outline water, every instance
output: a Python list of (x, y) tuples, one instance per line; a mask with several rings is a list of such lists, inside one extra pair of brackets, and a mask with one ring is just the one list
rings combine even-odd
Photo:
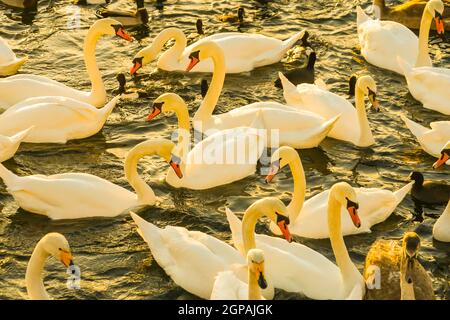
[[(117, 87), (115, 74), (129, 71), (133, 55), (161, 30), (170, 26), (177, 26), (194, 36), (196, 18), (203, 18), (206, 34), (237, 30), (236, 26), (219, 22), (214, 16), (226, 11), (235, 11), (240, 2), (246, 8), (247, 21), (240, 29), (245, 32), (257, 32), (283, 39), (305, 27), (311, 32), (311, 43), (318, 55), (316, 67), (317, 77), (325, 80), (333, 92), (346, 94), (348, 77), (354, 72), (371, 74), (377, 82), (382, 112), (367, 114), (377, 142), (373, 147), (365, 149), (327, 138), (319, 148), (300, 151), (307, 178), (307, 198), (325, 189), (338, 181), (346, 181), (356, 186), (397, 189), (406, 183), (409, 172), (420, 169), (428, 179), (449, 180), (447, 167), (434, 172), (431, 168), (434, 158), (424, 153), (399, 117), (401, 113), (424, 124), (449, 118), (421, 107), (409, 94), (403, 78), (390, 72), (368, 65), (358, 53), (355, 19), (354, 1), (325, 0), (283, 1), (262, 5), (255, 1), (184, 1), (168, 0), (162, 8), (152, 1), (147, 3), (151, 19), (148, 29), (134, 29), (130, 32), (140, 40), (132, 43), (116, 38), (102, 38), (97, 47), (97, 58), (109, 94)], [(53, 222), (46, 218), (25, 212), (19, 208), (2, 184), (0, 188), (0, 299), (26, 299), (24, 276), (27, 262), (36, 243), (46, 233), (54, 231), (63, 233), (70, 242), (76, 262), (82, 270), (82, 290), (68, 290), (65, 285), (66, 274), (61, 264), (53, 259), (47, 262), (45, 284), (51, 296), (57, 299), (112, 299), (193, 298), (177, 287), (151, 257), (149, 249), (137, 233), (130, 216), (123, 216), (112, 219), (93, 219)], [(176, 127), (176, 118), (161, 116), (149, 124), (144, 121), (153, 99), (165, 92), (177, 92), (188, 102), (192, 114), (200, 103), (200, 75), (168, 73), (154, 70), (154, 64), (141, 71), (135, 85), (147, 89), (152, 96), (148, 101), (122, 102), (116, 108), (101, 132), (90, 138), (61, 145), (41, 144), (23, 144), (15, 158), (6, 162), (6, 166), (20, 175), (72, 172), (87, 172), (104, 178), (130, 189), (123, 173), (123, 161), (127, 151), (142, 140), (157, 137), (169, 138)], [(84, 35), (95, 20), (94, 7), (72, 7), (69, 0), (51, 2), (42, 0), (37, 14), (32, 16), (0, 6), (0, 35), (10, 41), (18, 56), (29, 55), (30, 61), (22, 68), (22, 72), (44, 75), (74, 87), (89, 90), (90, 84), (85, 71), (82, 54)], [(161, 159), (147, 158), (140, 162), (141, 173), (160, 199), (160, 206), (146, 209), (139, 214), (160, 226), (175, 225), (202, 231), (227, 241), (230, 235), (224, 211), (226, 205), (236, 212), (242, 212), (255, 200), (265, 196), (278, 196), (288, 202), (293, 188), (291, 175), (287, 169), (282, 170), (272, 184), (266, 185), (259, 174), (233, 184), (206, 191), (174, 190), (162, 180), (168, 167)], [(368, 248), (378, 237), (399, 238), (405, 231), (414, 230), (422, 237), (421, 262), (431, 274), (436, 295), (442, 299), (449, 299), (449, 245), (432, 240), (432, 226), (445, 207), (424, 208), (423, 217), (416, 216), (412, 199), (408, 196), (387, 221), (374, 227), (372, 233), (345, 238), (352, 259), (361, 271)], [(250, 73), (227, 76), (216, 114), (253, 102), (268, 100), (283, 101), (282, 92), (273, 86), (278, 71), (286, 71), (304, 64), (306, 58), (294, 50), (280, 63), (258, 69)], [(449, 45), (432, 35), (431, 50), (436, 66), (450, 67)], [(295, 239), (334, 259), (328, 240)], [(80, 18), (79, 28), (70, 29), (67, 24), (78, 9)], [(277, 298), (296, 298), (291, 294), (278, 294)], [(369, 1), (357, 1), (366, 8)]]

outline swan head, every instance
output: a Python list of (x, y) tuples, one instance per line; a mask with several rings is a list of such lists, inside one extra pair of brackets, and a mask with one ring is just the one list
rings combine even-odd
[(433, 164), (433, 169), (436, 169), (443, 165), (449, 161), (450, 161), (450, 141), (448, 141), (441, 151), (441, 155), (439, 159)]
[(428, 14), (430, 14), (435, 20), (437, 33), (441, 35), (444, 34), (444, 26), (443, 13), (445, 8), (443, 2), (440, 0), (429, 0), (427, 4), (425, 9)]
[(340, 182), (333, 185), (330, 191), (329, 197), (333, 197), (340, 205), (346, 208), (355, 227), (359, 228), (361, 226), (361, 222), (358, 213), (359, 206), (357, 196), (355, 191), (353, 187), (351, 187), (348, 183), (344, 182)]
[(255, 275), (259, 286), (262, 289), (266, 289), (268, 285), (267, 286), (267, 281), (265, 275), (264, 263), (265, 261), (264, 257), (264, 253), (262, 250), (258, 249), (252, 249), (248, 251), (247, 256), (247, 263), (249, 271)]
[(177, 176), (181, 179), (183, 175), (181, 168), (181, 159), (174, 151), (176, 147), (176, 146), (172, 141), (165, 139), (157, 139), (156, 141), (155, 139), (156, 149), (156, 153), (164, 159), (172, 168)]
[(404, 234), (402, 242), (402, 265), (401, 272), (403, 276), (409, 285), (413, 283), (413, 279), (412, 275), (414, 271), (414, 263), (417, 258), (420, 249), (421, 243), (420, 237), (414, 232), (408, 232)]
[(178, 95), (174, 93), (165, 93), (160, 96), (153, 102), (152, 109), (151, 113), (147, 117), (146, 121), (150, 121), (161, 113), (165, 113), (174, 111), (176, 112), (184, 108), (187, 113), (187, 107), (183, 99)]
[(105, 18), (97, 21), (92, 25), (91, 29), (94, 29), (101, 34), (113, 36), (115, 35), (128, 41), (132, 41), (132, 37), (126, 32), (124, 26), (118, 21), (114, 19), (110, 18)]
[(68, 242), (66, 238), (62, 234), (56, 233), (49, 233), (40, 240), (40, 244), (45, 251), (47, 253), (63, 263), (67, 267), (73, 264), (73, 260), (70, 247)]
[(285, 239), (289, 242), (292, 242), (292, 236), (289, 230), (288, 226), (290, 223), (287, 207), (284, 204), (280, 199), (272, 197), (268, 197), (259, 200), (255, 202), (249, 207), (248, 211), (258, 212), (259, 214), (268, 218), (278, 226)]
[(266, 177), (265, 182), (270, 183), (275, 175), (277, 174), (279, 170), (293, 161), (299, 159), (299, 156), (296, 150), (291, 147), (287, 146), (283, 146), (276, 150), (272, 155), (271, 160), (271, 164), (269, 173)]
[(373, 110), (377, 112), (380, 110), (379, 103), (376, 97), (377, 95), (377, 87), (376, 83), (372, 77), (367, 75), (368, 76), (361, 76), (357, 81), (357, 87), (365, 94), (363, 95), (367, 95), (370, 102)]
[(211, 57), (217, 57), (223, 61), (224, 59), (223, 51), (220, 46), (215, 43), (211, 41), (205, 41), (192, 48), (191, 52), (189, 55), (190, 62), (186, 69), (187, 72), (191, 71), (199, 62), (207, 59)]

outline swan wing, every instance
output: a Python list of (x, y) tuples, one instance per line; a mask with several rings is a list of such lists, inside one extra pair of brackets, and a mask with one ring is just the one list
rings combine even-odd
[(225, 271), (219, 273), (216, 277), (213, 288), (210, 300), (248, 300), (248, 284), (242, 281), (231, 271)]

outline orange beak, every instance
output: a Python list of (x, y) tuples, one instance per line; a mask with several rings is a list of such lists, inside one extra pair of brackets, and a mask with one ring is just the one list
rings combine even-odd
[(173, 169), (178, 177), (178, 178), (182, 179), (183, 177), (183, 176), (180, 166), (176, 163), (172, 161), (171, 160), (170, 165)]
[(277, 224), (281, 231), (284, 237), (289, 243), (292, 242), (292, 236), (285, 221), (279, 221)]
[(441, 16), (437, 16), (435, 17), (436, 27), (437, 32), (439, 35), (443, 35), (445, 31), (444, 28), (444, 22)]
[(136, 62), (131, 69), (130, 72), (131, 75), (133, 75), (143, 66), (138, 62)]
[(440, 167), (446, 163), (450, 158), (449, 154), (445, 152), (443, 152), (442, 156), (432, 165), (433, 169), (436, 169)]
[(68, 267), (73, 264), (73, 260), (72, 256), (70, 252), (62, 251), (61, 250), (60, 258), (61, 262), (67, 267)]
[(200, 61), (200, 60), (194, 57), (191, 57), (190, 63), (189, 64), (187, 68), (186, 69), (187, 72), (191, 71)]
[(348, 207), (347, 209), (350, 215), (352, 221), (355, 226), (355, 227), (359, 228), (361, 226), (361, 222), (359, 217), (357, 213), (357, 209), (354, 207)]
[(273, 179), (275, 175), (276, 175), (280, 168), (280, 160), (276, 160), (278, 161), (273, 162), (270, 168), (270, 170), (268, 174), (265, 179), (266, 184), (267, 183), (270, 183)]
[(150, 121), (154, 118), (161, 113), (161, 109), (155, 108), (154, 107), (152, 113), (151, 113), (147, 116), (146, 121)]
[(122, 27), (117, 30), (116, 35), (128, 41), (132, 41), (134, 39), (125, 31), (126, 30)]

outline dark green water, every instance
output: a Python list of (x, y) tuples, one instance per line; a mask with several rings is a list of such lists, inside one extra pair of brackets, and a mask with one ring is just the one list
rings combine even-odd
[[(377, 82), (382, 112), (368, 114), (377, 144), (365, 150), (328, 138), (318, 148), (300, 151), (307, 178), (307, 198), (325, 189), (338, 181), (349, 181), (353, 186), (376, 187), (394, 190), (405, 184), (410, 170), (421, 170), (428, 179), (449, 180), (448, 167), (434, 172), (431, 168), (434, 159), (423, 151), (398, 116), (403, 114), (427, 125), (433, 121), (450, 119), (445, 116), (423, 108), (409, 94), (403, 77), (369, 65), (359, 55), (357, 46), (355, 2), (334, 0), (277, 1), (266, 6), (254, 1), (184, 1), (168, 0), (162, 10), (149, 0), (146, 5), (150, 13), (149, 29), (131, 29), (131, 33), (140, 40), (130, 44), (120, 39), (104, 38), (98, 44), (97, 57), (110, 97), (116, 86), (115, 74), (129, 71), (133, 55), (161, 30), (170, 26), (182, 28), (186, 34), (194, 34), (196, 18), (203, 17), (206, 34), (228, 31), (236, 31), (237, 27), (217, 21), (214, 16), (224, 11), (233, 11), (241, 3), (246, 8), (247, 21), (240, 29), (244, 32), (258, 32), (282, 39), (306, 27), (311, 32), (311, 44), (318, 53), (317, 76), (325, 80), (333, 92), (347, 93), (347, 77), (356, 72), (371, 74)], [(124, 299), (181, 298), (192, 297), (177, 286), (152, 259), (148, 247), (137, 233), (130, 217), (52, 222), (46, 218), (22, 211), (0, 184), (0, 299), (24, 299), (26, 295), (24, 276), (28, 260), (37, 241), (49, 231), (62, 232), (70, 242), (76, 262), (82, 270), (82, 290), (68, 290), (65, 285), (66, 274), (62, 265), (51, 259), (47, 265), (45, 284), (51, 296), (57, 299)], [(87, 172), (104, 178), (130, 189), (123, 174), (123, 162), (126, 152), (140, 141), (155, 137), (170, 137), (177, 124), (174, 117), (161, 117), (150, 123), (144, 122), (152, 100), (164, 92), (176, 92), (187, 101), (193, 114), (201, 101), (199, 86), (202, 75), (168, 73), (154, 70), (154, 63), (141, 71), (135, 85), (147, 89), (152, 96), (149, 101), (121, 102), (110, 117), (101, 133), (87, 139), (62, 145), (23, 144), (15, 158), (6, 162), (6, 166), (21, 175), (72, 172)], [(89, 90), (90, 86), (84, 66), (82, 52), (84, 36), (95, 19), (95, 7), (81, 7), (81, 28), (67, 29), (67, 23), (74, 13), (69, 0), (51, 1), (40, 1), (38, 13), (32, 17), (0, 5), (0, 35), (10, 41), (18, 56), (27, 55), (31, 58), (20, 72), (47, 76), (77, 88)], [(236, 212), (242, 212), (255, 200), (265, 196), (280, 196), (288, 202), (293, 187), (291, 175), (285, 168), (270, 185), (265, 185), (262, 176), (255, 175), (233, 184), (202, 192), (172, 189), (163, 180), (168, 165), (159, 159), (146, 158), (141, 163), (141, 173), (160, 198), (161, 206), (143, 210), (140, 215), (160, 226), (175, 225), (202, 231), (225, 240), (231, 239), (223, 208), (227, 205)], [(415, 230), (422, 238), (421, 262), (432, 275), (435, 291), (440, 299), (449, 299), (449, 245), (432, 240), (432, 226), (445, 207), (424, 208), (423, 219), (414, 214), (414, 204), (408, 196), (387, 221), (374, 227), (372, 233), (347, 237), (346, 242), (353, 260), (361, 271), (368, 248), (379, 237), (400, 237), (406, 231)], [(278, 71), (285, 71), (303, 65), (305, 58), (294, 52), (280, 63), (258, 69), (250, 73), (227, 76), (216, 114), (256, 101), (273, 100), (283, 102), (282, 92), (273, 86)], [(436, 67), (450, 67), (449, 45), (432, 35), (431, 50)], [(328, 239), (318, 241), (296, 238), (301, 242), (334, 259)], [(291, 294), (279, 294), (278, 298), (293, 298)], [(365, 7), (369, 1), (357, 1)], [(131, 6), (132, 0), (123, 1)]]

